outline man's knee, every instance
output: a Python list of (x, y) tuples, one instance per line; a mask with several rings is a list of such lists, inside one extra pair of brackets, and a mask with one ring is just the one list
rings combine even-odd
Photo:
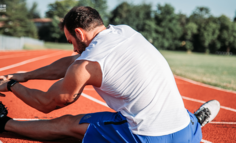
[(84, 115), (80, 114), (82, 115), (79, 115), (71, 117), (72, 121), (71, 119), (72, 123), (71, 121), (71, 126), (69, 127), (70, 131), (71, 132), (77, 135), (78, 134), (82, 135), (83, 137), (86, 132), (89, 125), (89, 124), (86, 123), (80, 124), (79, 125), (80, 121)]
[(77, 138), (81, 138), (85, 133), (89, 124), (79, 124), (79, 123), (81, 119), (84, 115), (80, 114), (82, 115), (75, 115), (77, 116), (69, 115), (65, 115), (55, 119), (51, 120), (52, 123), (57, 123), (55, 124), (59, 125), (57, 129), (59, 129), (56, 131), (64, 132), (62, 133), (69, 136), (73, 136)]

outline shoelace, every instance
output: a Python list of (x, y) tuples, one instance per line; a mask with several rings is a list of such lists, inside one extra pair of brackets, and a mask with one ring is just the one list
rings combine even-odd
[(208, 120), (210, 117), (211, 113), (209, 109), (207, 108), (201, 107), (203, 108), (201, 108), (196, 112), (193, 114), (197, 117), (199, 124), (200, 122), (201, 126), (203, 126), (210, 121)]

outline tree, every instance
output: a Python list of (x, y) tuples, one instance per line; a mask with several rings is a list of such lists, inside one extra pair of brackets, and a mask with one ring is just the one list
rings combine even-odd
[(193, 41), (193, 35), (197, 33), (198, 27), (195, 23), (191, 22), (189, 22), (184, 28), (184, 37), (186, 42), (184, 43), (187, 43), (183, 46), (188, 50), (186, 51), (190, 52), (192, 51), (194, 47), (193, 46), (192, 39)]
[(60, 27), (59, 29), (58, 25), (60, 21), (60, 18), (58, 16), (54, 16), (52, 19), (52, 22), (47, 25), (45, 25), (41, 27), (40, 27), (39, 31), (38, 35), (39, 33), (39, 38), (42, 40), (46, 41), (61, 42), (67, 42), (67, 41), (64, 35), (64, 32), (60, 30)]
[(116, 25), (121, 24), (126, 24), (134, 28), (135, 29), (137, 28), (134, 26), (136, 22), (132, 20), (134, 20), (133, 14), (135, 14), (132, 11), (132, 7), (129, 3), (125, 2), (124, 2), (120, 4), (113, 10), (112, 9), (111, 15), (109, 19), (109, 23), (112, 24)]
[(224, 15), (222, 15), (218, 18), (218, 22), (220, 26), (219, 32), (220, 30), (220, 34), (218, 38), (221, 43), (221, 45), (225, 50), (226, 48), (226, 52), (229, 54), (231, 48), (236, 48), (236, 26), (235, 28), (236, 23), (232, 22), (231, 21), (229, 18)]
[(59, 1), (57, 0), (57, 1), (48, 5), (48, 11), (46, 13), (46, 17), (51, 18), (55, 17), (53, 16), (59, 16), (57, 17), (63, 18), (68, 11), (75, 6), (78, 5), (78, 1), (74, 0), (63, 0)]
[(126, 2), (124, 2), (119, 5), (111, 12), (111, 16), (108, 23), (116, 25), (119, 24), (125, 24), (130, 26), (136, 30), (138, 31), (152, 43), (154, 42), (154, 40), (157, 36), (156, 32), (155, 34), (156, 28), (156, 26), (153, 15), (152, 6), (149, 4), (132, 5)]
[(205, 7), (197, 7), (189, 18), (189, 22), (191, 22), (195, 23), (198, 27), (198, 33), (194, 35), (194, 40), (193, 42), (194, 50), (201, 52), (209, 53), (211, 49), (218, 49), (220, 45), (219, 40), (218, 42), (217, 38), (219, 34), (219, 26), (215, 17), (211, 16), (209, 8)]
[(55, 16), (52, 18), (52, 22), (50, 26), (50, 35), (54, 40), (55, 38), (55, 42), (58, 42), (58, 39), (64, 34), (58, 27), (59, 22), (60, 24), (60, 20), (58, 16)]
[(209, 45), (215, 41), (216, 41), (219, 34), (219, 26), (216, 24), (212, 22), (210, 22), (205, 24), (200, 25), (199, 33), (200, 41), (203, 46), (205, 49), (205, 53), (209, 53), (210, 52)]
[(46, 13), (46, 17), (51, 18), (52, 20), (52, 22), (47, 25), (40, 27), (39, 32), (38, 31), (40, 39), (47, 41), (61, 42), (65, 42), (66, 40), (64, 34), (65, 33), (61, 31), (58, 25), (62, 17), (63, 19), (65, 15), (72, 7), (79, 5), (77, 0), (58, 0), (48, 5), (48, 10)]
[(3, 21), (4, 24), (3, 25), (0, 29), (0, 33), (4, 34), (5, 35), (20, 37), (23, 36), (37, 38), (37, 31), (36, 27), (32, 21), (27, 17), (28, 15), (28, 9), (26, 8), (26, 4), (25, 0), (10, 0), (12, 1), (7, 0), (3, 0), (3, 3), (7, 5), (7, 11), (5, 12), (1, 12), (0, 15), (5, 15), (6, 18)]
[(108, 20), (109, 14), (108, 16), (107, 10), (108, 6), (107, 5), (107, 1), (105, 0), (80, 0), (78, 4), (78, 6), (88, 6), (93, 8), (97, 10), (99, 13), (104, 22), (105, 26), (106, 25), (108, 24)]
[(182, 28), (183, 27), (184, 28), (187, 23), (187, 16), (184, 14), (179, 13), (178, 16), (178, 20)]
[(32, 6), (28, 11), (28, 16), (26, 16), (30, 19), (36, 18), (40, 18), (39, 12), (37, 10), (37, 4), (35, 1)]
[(206, 7), (197, 7), (189, 18), (189, 21), (192, 22), (196, 23), (198, 26), (205, 22), (208, 17), (210, 17), (210, 9)]
[(162, 7), (159, 3), (157, 6), (157, 11), (155, 14), (155, 22), (157, 26), (157, 28), (156, 32), (158, 35), (156, 39), (154, 39), (154, 45), (159, 48), (166, 49), (171, 49), (173, 50), (180, 46), (181, 46), (180, 38), (182, 34), (182, 30), (180, 24), (178, 20), (178, 16), (174, 13), (174, 9), (171, 5), (167, 4), (166, 4), (163, 6)]

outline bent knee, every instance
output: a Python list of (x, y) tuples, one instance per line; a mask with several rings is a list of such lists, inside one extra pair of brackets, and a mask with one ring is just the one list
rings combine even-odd
[(60, 126), (58, 127), (58, 131), (62, 132), (67, 135), (70, 136), (72, 136), (78, 138), (82, 139), (81, 138), (85, 133), (87, 129), (89, 124), (79, 124), (79, 123), (81, 119), (84, 115), (82, 114), (80, 115), (75, 115), (77, 116), (69, 115), (65, 115), (61, 117), (55, 119), (55, 121), (51, 120), (54, 122), (57, 122)]
[(84, 115), (79, 115), (71, 117), (73, 118), (72, 121), (71, 126), (68, 128), (70, 128), (70, 132), (76, 135), (79, 135), (77, 134), (84, 136), (84, 135), (86, 132), (89, 125), (88, 123), (79, 124), (80, 122), (80, 121)]

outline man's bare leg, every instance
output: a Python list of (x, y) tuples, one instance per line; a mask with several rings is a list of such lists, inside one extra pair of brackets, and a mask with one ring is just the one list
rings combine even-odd
[(70, 136), (70, 137), (74, 137), (80, 139), (82, 139), (87, 129), (89, 124), (79, 124), (79, 123), (81, 119), (84, 115), (79, 115), (75, 116), (69, 115), (64, 115), (64, 116), (50, 120), (30, 121), (18, 121), (10, 120), (6, 123), (5, 130), (8, 131), (12, 132), (28, 137), (39, 140), (52, 140), (64, 138)]

